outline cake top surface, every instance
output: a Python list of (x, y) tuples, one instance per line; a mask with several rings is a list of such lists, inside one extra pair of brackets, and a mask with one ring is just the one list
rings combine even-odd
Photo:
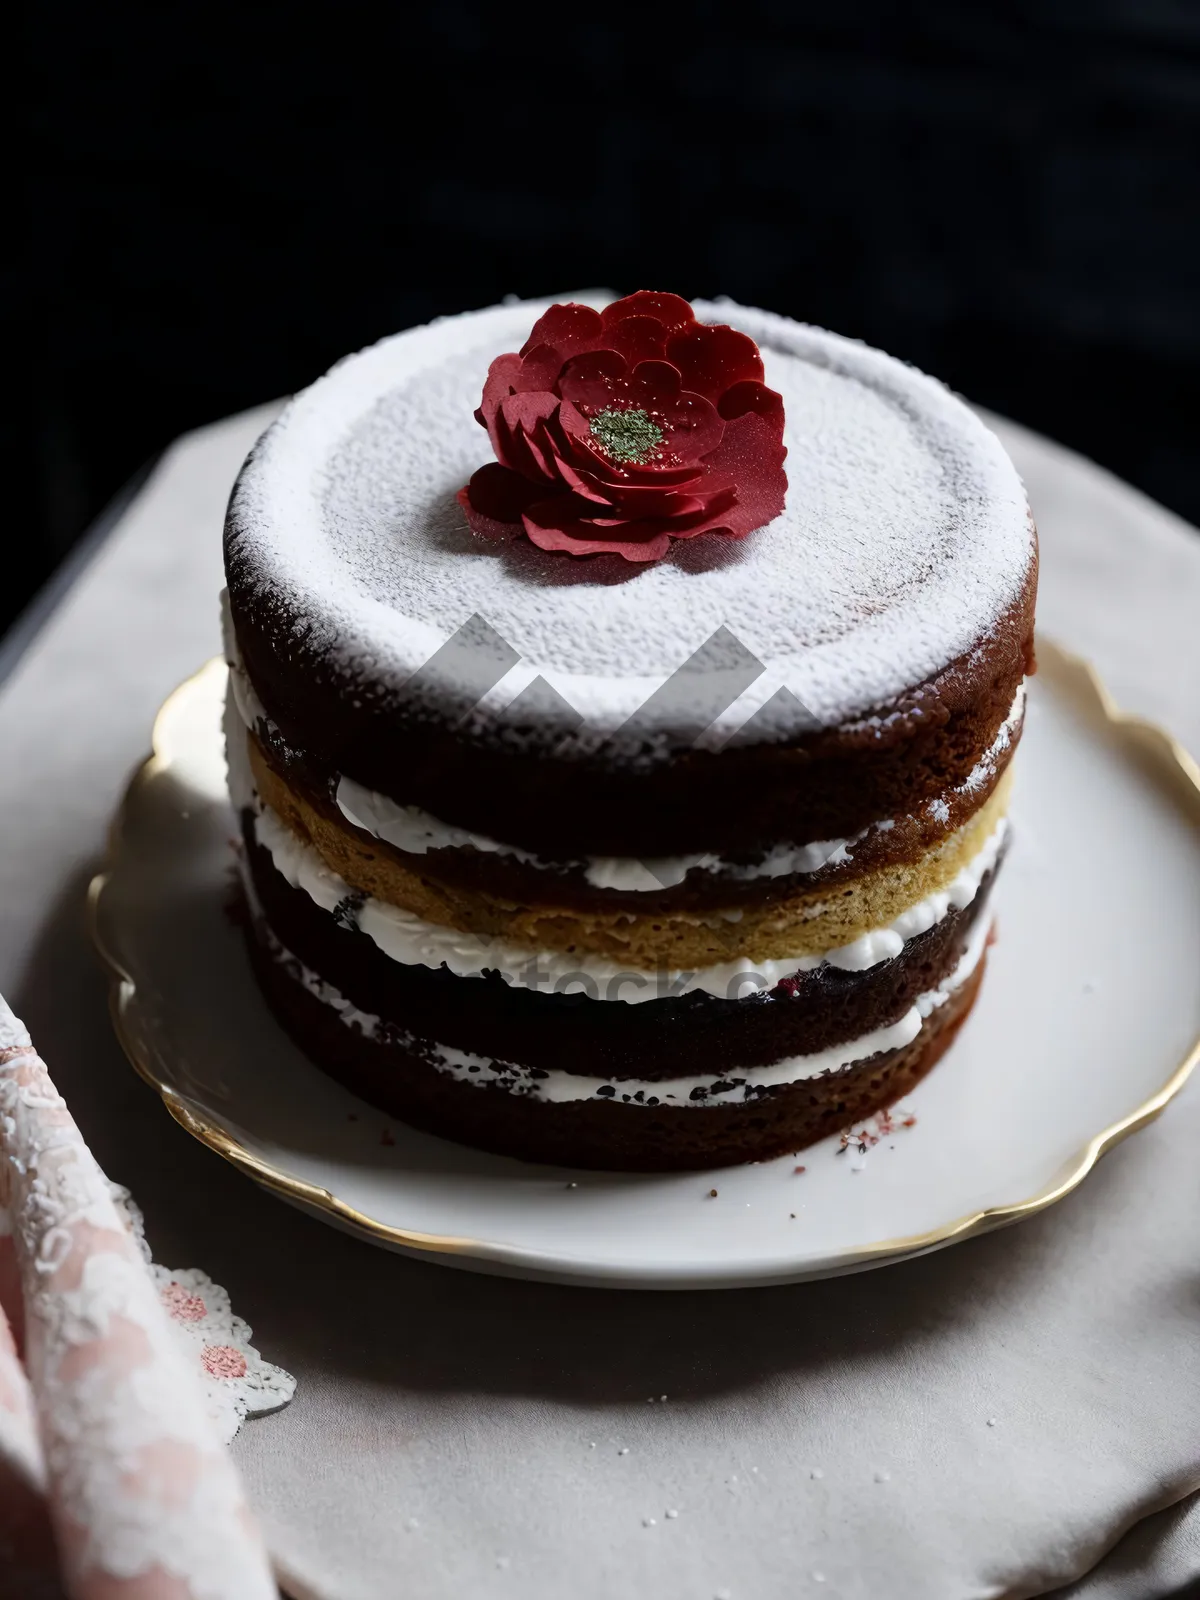
[[(833, 728), (882, 709), (986, 638), (1024, 590), (1036, 541), (1019, 477), (995, 436), (945, 386), (879, 351), (772, 314), (721, 301), (694, 304), (700, 321), (729, 323), (758, 341), (768, 385), (784, 396), (789, 490), (782, 515), (741, 541), (705, 536), (675, 543), (661, 561), (633, 564), (614, 554), (581, 558), (539, 549), (526, 539), (481, 539), (469, 531), (455, 494), (492, 453), (474, 414), (491, 359), (521, 345), (548, 302), (517, 303), (446, 319), (387, 339), (344, 361), (295, 399), (251, 454), (231, 502), (228, 550), (235, 603), (275, 608), (350, 690), (399, 691), (455, 635), (508, 655), (512, 667), (481, 701), (468, 671), (459, 709), (501, 722), (512, 699), (539, 677), (596, 729), (610, 731), (645, 712), (650, 698), (696, 651), (696, 698), (718, 713), (710, 731), (727, 732), (770, 701), (774, 738), (820, 725)], [(442, 692), (452, 701), (457, 686), (443, 675)]]

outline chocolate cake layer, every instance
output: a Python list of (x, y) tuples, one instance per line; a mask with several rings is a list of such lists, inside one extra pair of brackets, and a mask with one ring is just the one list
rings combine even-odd
[(698, 991), (630, 1003), (514, 986), (494, 974), (472, 977), (395, 961), (352, 924), (353, 906), (339, 920), (284, 879), (255, 837), (248, 815), (244, 822), (245, 847), (254, 890), (266, 920), (282, 945), (361, 1010), (438, 1044), (536, 1068), (609, 1078), (657, 1081), (710, 1071), (715, 1075), (813, 1053), (893, 1024), (954, 969), (979, 918), (984, 916), (994, 873), (989, 873), (972, 903), (906, 943), (900, 955), (857, 973), (826, 966), (798, 975), (768, 991), (728, 1000)]
[(322, 642), (287, 605), (256, 593), (232, 537), (227, 543), (229, 594), (237, 640), (249, 678), (313, 794), (328, 793), (341, 775), (439, 818), (554, 860), (586, 854), (652, 857), (699, 851), (736, 855), (768, 849), (779, 843), (851, 836), (879, 820), (913, 814), (967, 778), (1007, 717), (1022, 679), (1034, 669), (1033, 630), (1037, 567), (1031, 562), (1019, 600), (973, 648), (898, 700), (844, 726), (777, 743), (733, 742), (718, 752), (688, 748), (648, 765), (616, 763), (605, 752), (571, 758), (568, 744), (556, 756), (529, 749), (518, 726), (504, 745), (487, 744), (474, 729), (431, 721), (427, 706), (406, 704), (403, 694), (351, 685), (329, 667)]
[(368, 1037), (344, 1021), (259, 942), (252, 927), (246, 933), (262, 990), (281, 1024), (316, 1065), (378, 1108), (426, 1131), (504, 1155), (565, 1166), (632, 1171), (693, 1170), (760, 1160), (798, 1150), (896, 1103), (921, 1080), (952, 1042), (976, 998), (985, 963), (930, 1017), (912, 1043), (826, 1076), (782, 1086), (747, 1104), (704, 1107), (631, 1106), (598, 1100), (550, 1103), (452, 1079), (399, 1043)]

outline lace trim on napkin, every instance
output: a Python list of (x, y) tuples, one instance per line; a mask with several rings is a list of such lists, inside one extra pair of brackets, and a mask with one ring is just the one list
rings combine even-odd
[(154, 1262), (145, 1237), (143, 1215), (125, 1188), (111, 1184), (113, 1198), (141, 1252), (175, 1332), (194, 1367), (206, 1399), (208, 1413), (224, 1444), (232, 1441), (246, 1416), (255, 1417), (284, 1408), (294, 1396), (297, 1381), (287, 1371), (264, 1360), (251, 1342), (252, 1328), (241, 1318), (233, 1314), (228, 1292), (198, 1268), (169, 1269)]

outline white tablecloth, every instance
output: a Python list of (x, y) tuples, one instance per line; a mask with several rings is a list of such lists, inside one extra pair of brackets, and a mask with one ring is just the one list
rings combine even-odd
[[(271, 407), (187, 436), (171, 452), (0, 691), (0, 985), (32, 1028), (100, 1161), (140, 1199), (158, 1260), (203, 1261), (254, 1326), (262, 1349), (300, 1379), (291, 1409), (245, 1428), (234, 1448), (290, 1587), (323, 1599), (607, 1600), (619, 1594), (666, 1600), (793, 1600), (806, 1595), (931, 1600), (1038, 1594), (1091, 1569), (1132, 1525), (1200, 1486), (1200, 1161), (1200, 1083), (1154, 1127), (1121, 1145), (1075, 1195), (1028, 1224), (898, 1267), (819, 1284), (764, 1291), (668, 1295), (583, 1291), (484, 1278), (403, 1260), (337, 1234), (264, 1195), (177, 1129), (124, 1062), (107, 1025), (105, 983), (85, 941), (82, 898), (111, 812), (164, 693), (218, 648), (219, 532), (230, 480)], [(1043, 536), (1042, 626), (1098, 663), (1121, 702), (1166, 723), (1200, 750), (1200, 538), (1167, 513), (1080, 459), (1011, 425), (999, 425), (1028, 483)], [(1164, 1596), (1200, 1573), (1200, 1513), (1187, 1503), (1142, 1523), (1071, 1595), (1088, 1600)]]

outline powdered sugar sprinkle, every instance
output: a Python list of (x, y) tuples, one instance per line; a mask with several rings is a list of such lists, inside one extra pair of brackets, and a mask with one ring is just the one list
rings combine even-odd
[[(880, 709), (972, 648), (1018, 597), (1032, 559), (1034, 539), (1023, 486), (998, 441), (944, 386), (878, 351), (814, 328), (728, 302), (698, 303), (697, 316), (740, 326), (761, 345), (768, 383), (785, 396), (790, 489), (784, 514), (744, 541), (684, 541), (660, 562), (637, 566), (608, 555), (583, 561), (539, 550), (526, 540), (482, 541), (471, 535), (453, 495), (490, 453), (473, 414), (491, 357), (519, 346), (544, 303), (525, 303), (452, 318), (393, 337), (343, 362), (301, 395), (261, 441), (234, 494), (231, 561), (260, 597), (303, 623), (307, 640), (352, 687), (370, 683), (395, 691), (470, 617), (478, 614), (519, 654), (522, 673), (538, 672), (598, 730), (610, 733), (721, 626), (764, 664), (757, 695), (778, 684), (794, 694), (806, 725), (837, 726)], [(734, 705), (722, 714), (734, 727), (746, 714)]]

